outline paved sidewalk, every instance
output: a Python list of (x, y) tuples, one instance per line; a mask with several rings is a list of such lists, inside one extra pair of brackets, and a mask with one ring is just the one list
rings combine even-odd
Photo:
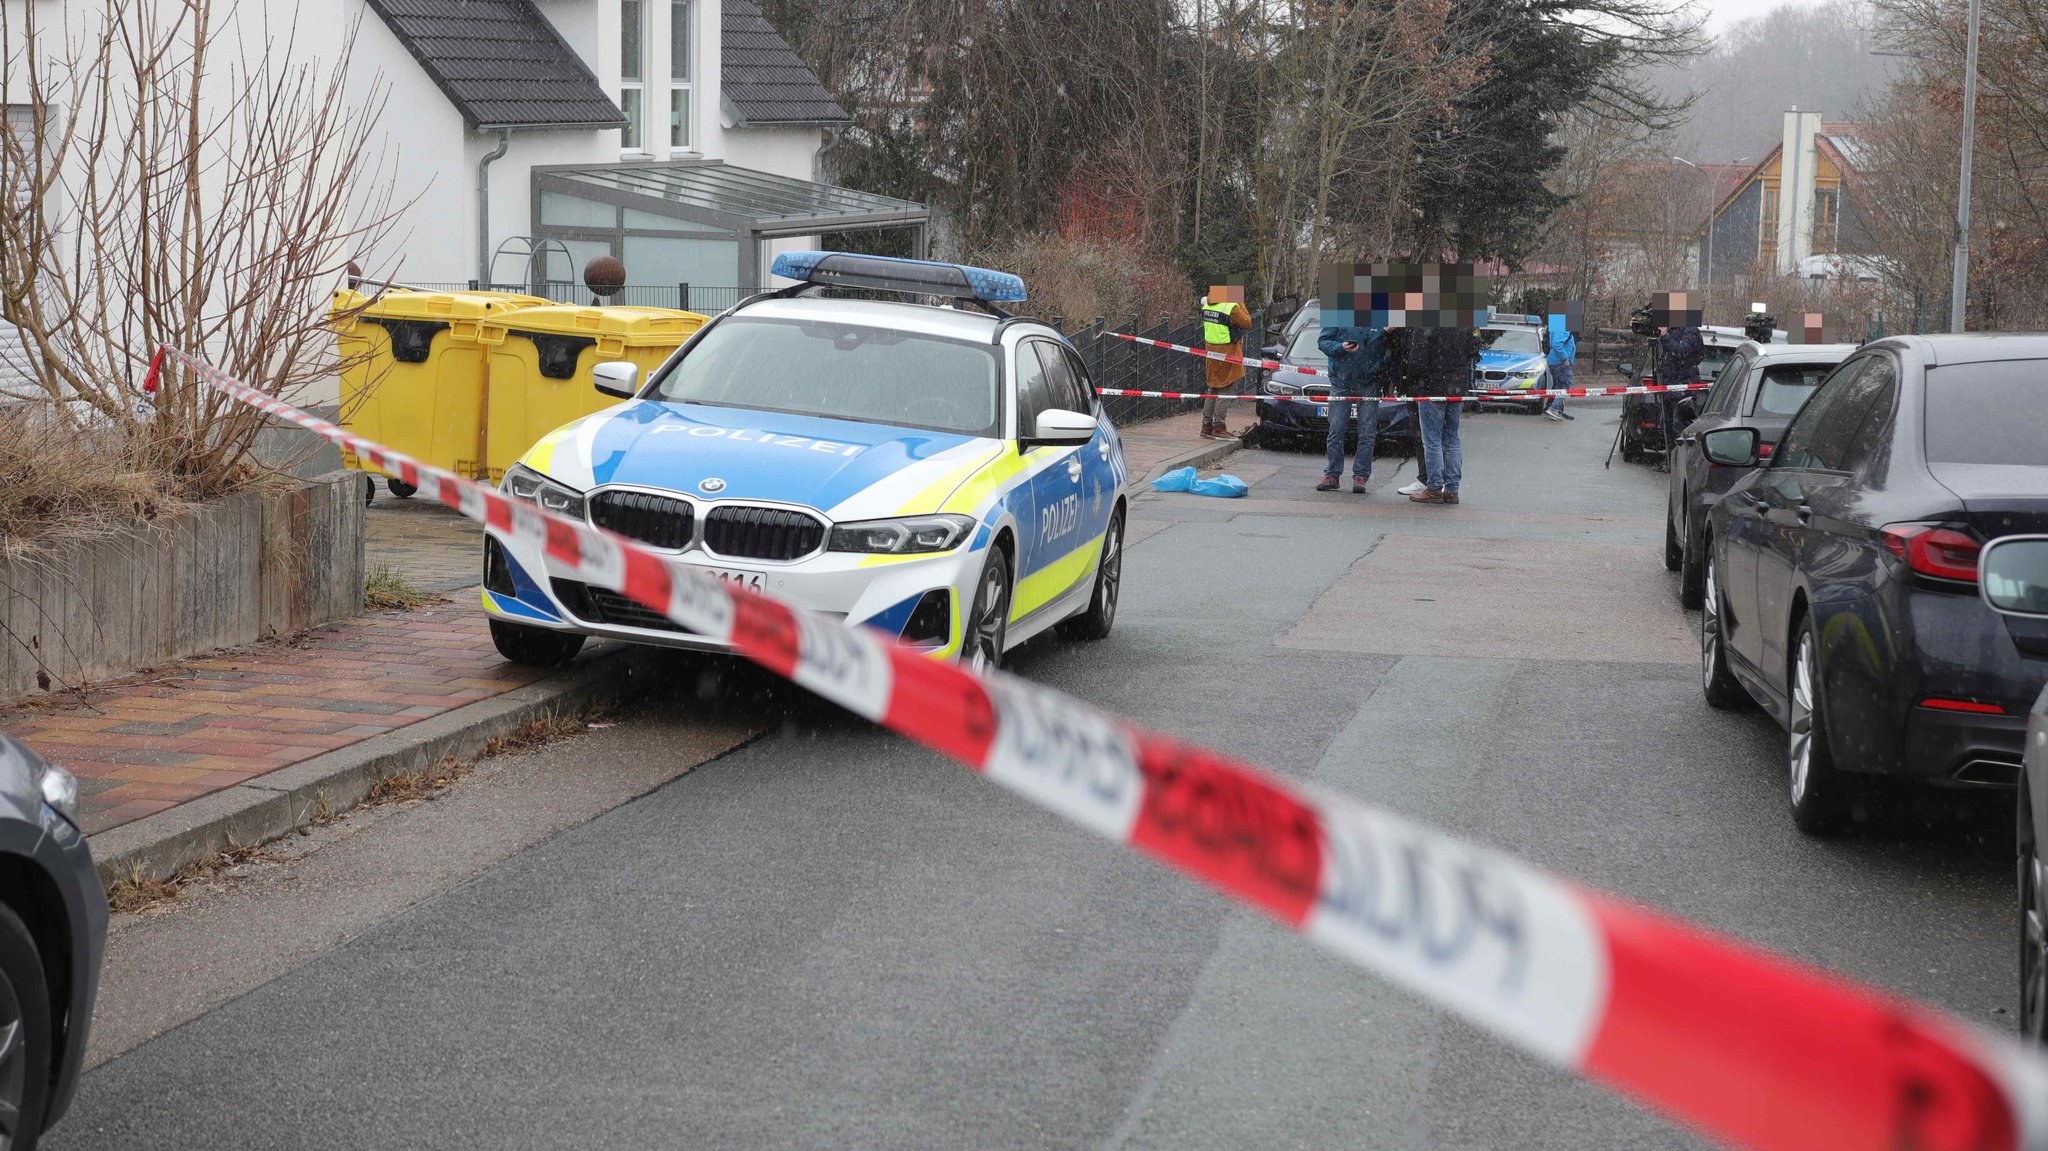
[[(495, 653), (475, 597), (482, 545), (479, 527), (443, 506), (418, 499), (396, 500), (381, 485), (367, 518), (366, 567), (387, 567), (416, 587), (446, 595), (447, 601), (407, 612), (375, 613), (284, 639), (193, 659), (92, 688), (85, 703), (55, 696), (0, 713), (0, 726), (80, 777), (85, 832), (92, 836), (509, 692), (545, 678), (547, 673), (506, 663)], [(1199, 435), (1199, 412), (1121, 429), (1132, 486), (1171, 467), (1210, 462), (1237, 448), (1236, 441), (1207, 441)]]

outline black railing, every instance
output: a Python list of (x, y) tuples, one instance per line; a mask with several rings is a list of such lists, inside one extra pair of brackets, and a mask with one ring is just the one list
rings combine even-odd
[[(521, 283), (500, 283), (482, 284), (474, 280), (460, 283), (406, 281), (393, 286), (425, 291), (473, 291), (482, 290), (537, 295), (558, 303), (588, 305), (592, 303), (679, 308), (712, 316), (731, 307), (739, 298), (738, 287), (681, 283), (667, 284), (626, 285), (615, 295), (600, 298), (582, 284), (566, 281), (551, 281), (538, 286)], [(372, 290), (376, 286), (366, 282), (364, 290)]]

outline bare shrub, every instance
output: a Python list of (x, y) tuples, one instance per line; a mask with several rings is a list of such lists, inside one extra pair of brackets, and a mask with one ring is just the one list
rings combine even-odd
[[(167, 362), (158, 394), (144, 403), (144, 370), (158, 346), (169, 344), (204, 356), (229, 373), (290, 401), (337, 367), (323, 310), (353, 254), (374, 247), (394, 218), (385, 172), (369, 141), (383, 95), (346, 92), (347, 44), (320, 44), (301, 56), (296, 26), (277, 36), (233, 27), (234, 6), (209, 0), (135, 0), (85, 13), (37, 4), (0, 6), (0, 87), (27, 97), (27, 110), (0, 126), (0, 318), (19, 329), (24, 350), (0, 379), (0, 402), (39, 402), (54, 426), (71, 430), (98, 466), (75, 471), (80, 492), (44, 500), (52, 508), (74, 508), (107, 475), (157, 478), (159, 500), (208, 498), (245, 486), (265, 473), (249, 451), (266, 417), (201, 386), (184, 369)], [(17, 502), (18, 531), (52, 531)], [(85, 434), (108, 426), (121, 435)]]
[(64, 541), (94, 538), (120, 526), (151, 522), (181, 509), (181, 502), (166, 490), (159, 474), (134, 464), (128, 452), (129, 429), (103, 422), (76, 429), (52, 410), (55, 405), (22, 403), (0, 407), (0, 557), (15, 558), (38, 553)]
[(1023, 277), (1032, 297), (1022, 310), (1041, 317), (1062, 316), (1071, 327), (1104, 315), (1113, 326), (1136, 314), (1148, 322), (1160, 315), (1191, 316), (1199, 290), (1168, 258), (1114, 243), (1036, 235), (996, 246), (977, 258)]

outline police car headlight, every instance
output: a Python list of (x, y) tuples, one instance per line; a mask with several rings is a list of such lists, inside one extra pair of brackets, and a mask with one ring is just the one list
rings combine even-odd
[(847, 523), (833, 526), (828, 547), (830, 551), (864, 553), (897, 554), (929, 553), (949, 550), (962, 542), (976, 523), (971, 517), (949, 514), (928, 515)]
[(1301, 388), (1269, 379), (1266, 383), (1265, 390), (1268, 394), (1279, 395), (1294, 395), (1299, 394)]
[(558, 483), (523, 465), (513, 464), (506, 473), (500, 489), (509, 497), (536, 505), (546, 511), (576, 519), (583, 519), (585, 515), (585, 497), (582, 493)]

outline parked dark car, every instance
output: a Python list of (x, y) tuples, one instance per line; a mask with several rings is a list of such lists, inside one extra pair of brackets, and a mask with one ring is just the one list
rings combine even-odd
[(1679, 598), (1683, 607), (1696, 610), (1700, 605), (1705, 558), (1699, 544), (1708, 509), (1745, 471), (1711, 464), (1700, 455), (1696, 437), (1705, 432), (1733, 425), (1755, 427), (1760, 435), (1760, 454), (1767, 459), (1785, 428), (1829, 372), (1855, 350), (1855, 345), (1764, 345), (1750, 341), (1739, 346), (1708, 392), (1687, 394), (1676, 400), (1676, 420), (1683, 429), (1669, 454), (1670, 474), (1664, 561), (1667, 569), (1681, 572)]
[[(2023, 1039), (2038, 1045), (2048, 1044), (2048, 859), (2044, 859), (2042, 835), (2048, 832), (2048, 686), (2036, 698), (2029, 719), (2017, 812), (2017, 856), (2021, 1008), (2018, 1022)], [(1987, 606), (2014, 621), (2048, 624), (2048, 536), (2008, 536), (1985, 546), (1980, 562), (1980, 587)]]
[(1786, 728), (1789, 792), (1794, 821), (1808, 832), (1838, 829), (1868, 779), (1885, 776), (1957, 787), (2014, 787), (2020, 774), (2025, 716), (2048, 674), (2048, 622), (1996, 617), (1977, 595), (1979, 549), (1993, 537), (2048, 530), (2048, 335), (1898, 336), (1865, 346), (1833, 372), (1790, 425), (1766, 466), (1758, 467), (1761, 436), (1753, 426), (1721, 427), (1699, 438), (1706, 459), (1726, 466), (1755, 467), (1712, 506), (1706, 540), (1701, 649), (1705, 698), (1719, 708), (1752, 697)]
[(0, 1147), (27, 1149), (67, 1110), (77, 1083), (104, 954), (108, 914), (107, 903), (78, 823), (78, 788), (74, 778), (0, 732)]
[[(1623, 396), (1620, 452), (1625, 462), (1640, 462), (1650, 455), (1664, 455), (1666, 451), (1666, 408), (1675, 406), (1684, 393), (1659, 393)], [(1704, 346), (1698, 370), (1701, 381), (1715, 380), (1725, 368), (1735, 349), (1749, 340), (1741, 328), (1703, 327), (1701, 331)], [(1645, 338), (1635, 358), (1618, 364), (1616, 371), (1633, 386), (1655, 385), (1660, 348), (1657, 338)]]
[[(1261, 397), (1256, 404), (1259, 421), (1256, 430), (1256, 441), (1267, 446), (1291, 445), (1322, 449), (1328, 434), (1328, 400), (1332, 383), (1326, 375), (1309, 373), (1294, 369), (1307, 368), (1319, 373), (1328, 370), (1328, 359), (1317, 344), (1322, 331), (1319, 325), (1307, 325), (1298, 330), (1289, 346), (1262, 348), (1261, 354), (1289, 366), (1266, 373), (1260, 385)], [(1395, 399), (1380, 402), (1377, 448), (1384, 450), (1414, 443), (1415, 433), (1410, 406)], [(1355, 432), (1347, 443), (1347, 451), (1355, 445)]]

